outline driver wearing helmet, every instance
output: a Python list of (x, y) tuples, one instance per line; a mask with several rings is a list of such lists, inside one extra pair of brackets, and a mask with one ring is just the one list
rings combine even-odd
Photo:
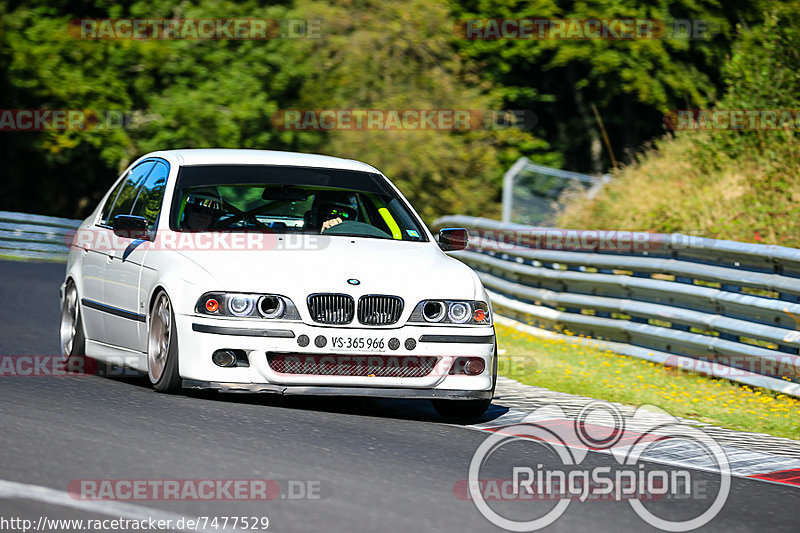
[(205, 191), (196, 191), (189, 194), (184, 210), (183, 220), (181, 225), (182, 229), (197, 231), (202, 231), (210, 229), (216, 221), (220, 213), (218, 196), (214, 193), (210, 193)]
[(351, 193), (338, 192), (334, 191), (320, 191), (315, 197), (312, 206), (312, 213), (314, 217), (312, 224), (320, 226), (320, 233), (332, 227), (347, 221), (356, 221), (358, 217), (358, 210), (355, 195)]

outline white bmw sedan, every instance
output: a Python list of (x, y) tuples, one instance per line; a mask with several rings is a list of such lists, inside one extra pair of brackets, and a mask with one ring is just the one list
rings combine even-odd
[(481, 415), (491, 402), (496, 378), (496, 345), (489, 299), (477, 276), (467, 266), (442, 252), (466, 248), (468, 235), (465, 229), (443, 229), (437, 241), (405, 198), (381, 172), (364, 163), (325, 156), (271, 151), (202, 149), (153, 152), (134, 162), (108, 191), (92, 215), (83, 221), (72, 240), (62, 293), (60, 339), (64, 360), (84, 356), (146, 372), (155, 389), (167, 393), (192, 388), (291, 394), (428, 398), (443, 416), (472, 417)]

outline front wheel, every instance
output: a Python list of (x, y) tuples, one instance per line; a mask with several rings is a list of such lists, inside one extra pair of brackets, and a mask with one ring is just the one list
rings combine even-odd
[(178, 346), (174, 315), (169, 298), (165, 292), (161, 291), (156, 298), (151, 311), (148, 332), (148, 375), (153, 386), (158, 392), (174, 393), (181, 389), (182, 382), (178, 370)]
[(60, 338), (62, 361), (66, 364), (73, 360), (81, 357), (85, 355), (85, 338), (83, 330), (82, 319), (77, 290), (74, 284), (70, 281), (65, 288), (65, 292), (61, 307)]

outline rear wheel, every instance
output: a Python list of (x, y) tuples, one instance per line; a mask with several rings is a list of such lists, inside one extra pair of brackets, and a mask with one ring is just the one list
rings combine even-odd
[(85, 355), (85, 338), (83, 330), (82, 320), (77, 290), (74, 284), (70, 281), (66, 287), (61, 309), (60, 338), (62, 361), (66, 364), (75, 359)]
[(182, 382), (178, 372), (178, 346), (174, 315), (169, 298), (165, 292), (161, 291), (156, 298), (151, 311), (148, 330), (148, 375), (153, 386), (158, 392), (174, 393), (180, 390)]

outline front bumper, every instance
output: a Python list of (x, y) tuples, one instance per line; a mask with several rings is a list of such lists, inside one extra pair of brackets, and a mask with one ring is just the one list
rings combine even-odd
[[(493, 385), (494, 331), (492, 326), (404, 326), (396, 328), (345, 328), (314, 326), (298, 322), (274, 322), (200, 317), (196, 315), (176, 315), (176, 329), (179, 346), (179, 372), (187, 388), (211, 388), (234, 392), (264, 392), (282, 394), (343, 395), (406, 398), (453, 398), (468, 399), (491, 398)], [(276, 372), (268, 362), (268, 354), (352, 356), (353, 360), (379, 354), (400, 361), (411, 361), (405, 358), (437, 357), (438, 361), (428, 375), (413, 377), (396, 377), (367, 375), (289, 374)], [(386, 346), (391, 338), (399, 339), (399, 347), (378, 352), (337, 349), (332, 344), (332, 337), (359, 337), (383, 339)], [(220, 367), (212, 362), (211, 356), (214, 351), (223, 349), (241, 350), (246, 353), (250, 366)], [(486, 367), (480, 375), (449, 374), (457, 357), (482, 357)], [(304, 334), (310, 342), (302, 347), (297, 341)], [(314, 341), (320, 336), (326, 339), (325, 346), (318, 346)], [(410, 350), (405, 343), (412, 338), (414, 346)]]

